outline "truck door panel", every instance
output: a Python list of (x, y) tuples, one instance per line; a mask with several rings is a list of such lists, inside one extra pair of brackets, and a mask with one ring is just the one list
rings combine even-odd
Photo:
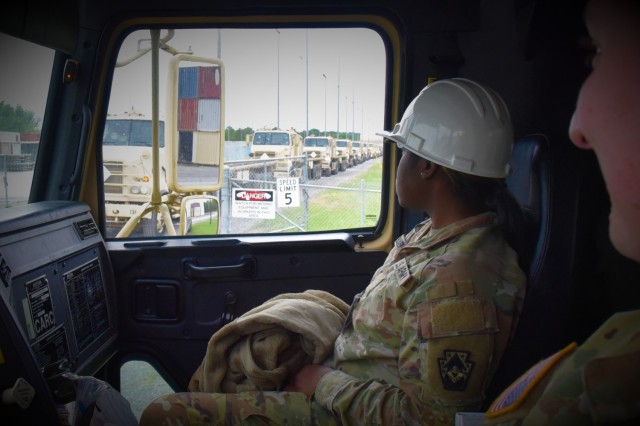
[(318, 289), (330, 292), (350, 303), (354, 295), (365, 287), (386, 256), (384, 251), (355, 251), (353, 240), (348, 233), (325, 234), (322, 238), (308, 236), (280, 237), (248, 237), (243, 239), (204, 240), (176, 239), (168, 241), (136, 242), (109, 241), (107, 245), (113, 266), (120, 310), (121, 336), (125, 347), (138, 349), (122, 356), (139, 356), (144, 353), (161, 365), (176, 382), (185, 388), (191, 375), (203, 358), (208, 340), (218, 328), (277, 294), (300, 292), (310, 289)]

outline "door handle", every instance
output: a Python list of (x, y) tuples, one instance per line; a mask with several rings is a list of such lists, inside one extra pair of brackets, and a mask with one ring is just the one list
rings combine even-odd
[(184, 273), (187, 278), (196, 279), (205, 279), (236, 278), (251, 278), (255, 276), (256, 266), (255, 258), (250, 257), (242, 257), (238, 264), (209, 266), (198, 266), (196, 259), (187, 259), (183, 261)]

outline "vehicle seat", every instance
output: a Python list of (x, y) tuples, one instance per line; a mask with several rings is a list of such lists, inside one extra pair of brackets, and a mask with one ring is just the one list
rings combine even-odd
[[(556, 352), (570, 342), (568, 305), (573, 259), (575, 235), (575, 194), (554, 194), (554, 189), (558, 192), (559, 185), (554, 186), (553, 171), (548, 138), (541, 134), (533, 134), (516, 140), (512, 152), (512, 173), (507, 179), (507, 185), (521, 206), (525, 214), (530, 261), (528, 271), (527, 290), (523, 308), (515, 334), (502, 359), (486, 395), (485, 404), (489, 404), (511, 383), (538, 361)], [(569, 187), (575, 183), (569, 182)]]

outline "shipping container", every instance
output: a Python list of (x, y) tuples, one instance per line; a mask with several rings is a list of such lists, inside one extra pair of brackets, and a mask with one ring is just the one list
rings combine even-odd
[(192, 99), (197, 98), (198, 94), (198, 67), (185, 67), (179, 69), (179, 78), (178, 97), (182, 99)]
[(220, 69), (217, 67), (199, 67), (198, 74), (198, 98), (203, 99), (220, 99), (221, 95), (220, 78)]
[(40, 133), (28, 132), (29, 133), (24, 132), (20, 134), (20, 141), (23, 142), (38, 142), (40, 139)]
[(197, 109), (197, 131), (214, 132), (220, 132), (220, 125), (221, 121), (220, 116), (221, 112), (219, 99), (199, 99)]
[(1, 131), (0, 132), (0, 142), (7, 142), (11, 143), (20, 141), (20, 133), (15, 132)]
[(198, 99), (178, 99), (178, 131), (193, 131), (197, 130), (198, 120)]
[(187, 132), (179, 131), (178, 158), (178, 162), (185, 163), (192, 163), (193, 159), (193, 132)]
[(193, 135), (193, 147), (194, 154), (193, 163), (212, 165), (211, 164), (220, 164), (219, 152), (218, 148), (221, 141), (221, 132), (195, 132)]

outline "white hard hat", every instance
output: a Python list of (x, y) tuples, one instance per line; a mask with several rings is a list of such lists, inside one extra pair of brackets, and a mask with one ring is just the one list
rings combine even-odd
[(407, 108), (400, 122), (394, 128), (392, 132), (381, 132), (377, 134), (395, 142), (401, 147), (435, 163), (454, 170), (483, 177), (498, 178), (506, 177), (510, 171), (510, 159), (513, 142), (513, 130), (507, 106), (499, 95), (491, 89), (467, 79), (454, 78), (435, 81), (424, 88)]

